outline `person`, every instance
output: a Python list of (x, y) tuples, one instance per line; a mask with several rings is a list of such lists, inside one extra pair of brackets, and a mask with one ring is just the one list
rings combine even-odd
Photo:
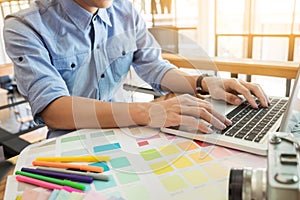
[(167, 8), (167, 13), (170, 14), (171, 12), (172, 4), (172, 0), (160, 0), (161, 9), (161, 13), (164, 14), (165, 14), (165, 8)]
[(156, 0), (151, 0), (151, 14), (157, 14), (158, 13), (157, 10)]
[[(128, 0), (37, 0), (31, 7), (6, 17), (4, 27), (4, 35), (6, 51), (14, 64), (16, 79), (20, 93), (29, 101), (35, 121), (39, 123), (45, 123), (49, 129), (48, 137), (55, 137), (75, 129), (90, 128), (107, 128), (137, 126), (164, 127), (181, 125), (190, 126), (205, 133), (213, 132), (208, 123), (219, 129), (224, 129), (232, 123), (229, 119), (215, 111), (211, 103), (202, 99), (195, 97), (197, 83), (201, 92), (209, 92), (213, 98), (224, 100), (238, 106), (242, 101), (238, 94), (243, 95), (253, 108), (258, 108), (254, 98), (258, 98), (262, 106), (268, 106), (268, 98), (258, 84), (251, 83), (236, 79), (224, 79), (213, 77), (191, 75), (181, 71), (167, 61), (161, 58), (161, 50), (147, 29), (145, 22)], [(115, 100), (114, 95), (123, 82), (129, 70), (130, 65), (144, 81), (151, 85), (154, 90), (165, 94), (171, 91), (175, 93), (187, 93), (164, 101), (146, 102), (124, 102)]]

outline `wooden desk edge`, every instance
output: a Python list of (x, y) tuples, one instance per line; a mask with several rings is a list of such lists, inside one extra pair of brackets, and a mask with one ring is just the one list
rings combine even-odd
[(14, 63), (8, 63), (4, 64), (0, 64), (0, 76), (2, 76), (9, 75), (14, 73), (13, 64)]
[(257, 75), (278, 77), (292, 79), (296, 77), (299, 67), (300, 63), (285, 61), (287, 62), (277, 61), (262, 61), (250, 59), (233, 59), (217, 58), (219, 57), (209, 59), (207, 58), (203, 58), (199, 57), (199, 58), (194, 57), (188, 58), (180, 57), (179, 55), (169, 54), (162, 54), (163, 58), (180, 68), (187, 68), (203, 70), (207, 70), (222, 71), (238, 74)]

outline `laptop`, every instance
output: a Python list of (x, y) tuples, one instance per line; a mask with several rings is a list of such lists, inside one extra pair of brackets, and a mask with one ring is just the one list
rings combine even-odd
[(267, 156), (268, 144), (268, 132), (275, 132), (279, 130), (282, 131), (289, 131), (288, 125), (290, 122), (292, 110), (297, 102), (297, 97), (300, 90), (300, 73), (298, 70), (297, 76), (294, 83), (293, 90), (290, 97), (270, 97), (271, 105), (267, 108), (263, 108), (259, 105), (259, 109), (253, 109), (245, 100), (241, 105), (237, 106), (230, 105), (222, 101), (214, 100), (210, 100), (215, 110), (226, 115), (233, 123), (232, 125), (221, 131), (215, 129), (214, 133), (210, 134), (204, 134), (199, 131), (193, 130), (188, 127), (181, 126), (161, 128), (161, 131), (167, 133), (188, 138), (222, 146), (259, 155)]

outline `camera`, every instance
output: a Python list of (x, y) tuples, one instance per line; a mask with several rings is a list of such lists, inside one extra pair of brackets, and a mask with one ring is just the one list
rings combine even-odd
[(284, 199), (295, 200), (300, 200), (300, 167), (299, 165), (300, 145), (299, 141), (290, 134), (277, 132), (278, 133), (270, 133), (268, 148), (267, 169), (263, 168), (254, 169), (250, 168), (233, 168), (230, 170), (228, 190), (229, 200), (263, 200), (267, 199), (272, 200), (280, 200)]

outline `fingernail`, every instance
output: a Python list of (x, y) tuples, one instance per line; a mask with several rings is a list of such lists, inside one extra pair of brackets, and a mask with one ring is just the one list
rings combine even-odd
[(234, 102), (235, 105), (237, 105), (241, 103), (241, 100), (240, 99), (236, 99)]
[(232, 121), (228, 119), (226, 119), (225, 122), (226, 125), (232, 125)]
[(221, 124), (221, 128), (222, 130), (226, 128), (227, 126), (225, 124)]
[(211, 128), (207, 127), (207, 133), (213, 133), (214, 132)]
[(252, 106), (253, 108), (257, 109), (258, 107), (258, 106), (255, 100), (251, 99), (253, 100), (250, 100), (249, 102)]

